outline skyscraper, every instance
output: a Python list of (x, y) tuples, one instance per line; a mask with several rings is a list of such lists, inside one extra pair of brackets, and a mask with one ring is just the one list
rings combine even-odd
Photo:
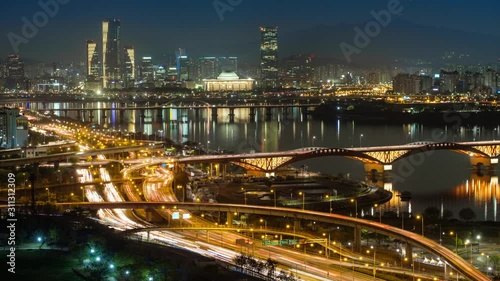
[(130, 46), (128, 46), (124, 48), (124, 54), (123, 75), (123, 85), (125, 88), (129, 88), (134, 86), (135, 78), (136, 74), (135, 73), (135, 51), (134, 47)]
[(6, 79), (5, 88), (12, 90), (26, 90), (26, 81), (25, 77), (24, 64), (19, 55), (13, 54), (8, 56), (6, 64)]
[(185, 49), (183, 49), (179, 48), (176, 52), (177, 75), (178, 82), (179, 81), (185, 81), (189, 80), (189, 69), (190, 63), (187, 55)]
[(141, 76), (141, 82), (142, 84), (149, 83), (154, 83), (154, 70), (153, 66), (152, 57), (142, 57), (141, 68), (140, 66)]
[(120, 19), (107, 19), (102, 21), (103, 43), (103, 60), (102, 64), (103, 68), (102, 74), (103, 78), (103, 88), (115, 88), (120, 87), (120, 83), (121, 77), (120, 73), (121, 69), (120, 48)]
[(95, 82), (99, 81), (99, 68), (100, 68), (97, 48), (97, 44), (96, 42), (92, 40), (88, 40), (87, 43), (87, 82)]
[(276, 88), (278, 85), (278, 27), (260, 27), (261, 35), (260, 55), (261, 57), (261, 80), (264, 87)]
[(28, 121), (26, 117), (19, 115), (19, 109), (13, 108), (2, 107), (0, 110), (0, 147), (5, 148), (13, 148), (25, 146), (27, 141), (28, 133)]

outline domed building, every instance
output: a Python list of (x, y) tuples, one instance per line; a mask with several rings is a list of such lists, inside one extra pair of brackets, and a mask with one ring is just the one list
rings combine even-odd
[(207, 91), (249, 91), (253, 89), (254, 79), (249, 78), (247, 79), (240, 79), (238, 75), (234, 72), (230, 71), (224, 71), (215, 79), (203, 79), (204, 85), (204, 90)]

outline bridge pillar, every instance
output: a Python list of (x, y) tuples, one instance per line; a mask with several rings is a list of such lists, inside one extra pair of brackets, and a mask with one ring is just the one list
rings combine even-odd
[(226, 178), (226, 171), (227, 167), (226, 164), (220, 164), (223, 166), (221, 167), (222, 173), (222, 177), (224, 181)]
[(195, 111), (195, 118), (198, 120), (200, 116), (200, 108), (196, 108), (194, 109)]
[(212, 107), (211, 112), (212, 120), (216, 122), (217, 122), (218, 114), (217, 112), (218, 108), (214, 107)]
[(406, 243), (406, 247), (405, 245), (406, 251), (406, 256), (408, 260), (408, 264), (411, 266), (413, 263), (413, 255), (412, 248), (413, 248), (411, 244), (410, 243)]
[(92, 122), (93, 122), (94, 117), (93, 114), (93, 110), (89, 110), (89, 121)]
[(76, 110), (77, 118), (80, 122), (81, 120), (81, 110)]
[(250, 118), (250, 122), (253, 122), (251, 123), (255, 122), (256, 110), (256, 109), (257, 108), (253, 107), (248, 108), (250, 109), (250, 113), (249, 114)]
[(125, 111), (124, 109), (120, 109), (119, 112), (119, 117), (120, 121), (123, 121), (125, 115)]
[(498, 164), (498, 158), (494, 158), (482, 157), (471, 156), (470, 159), (471, 164), (478, 175), (479, 174), (483, 174), (485, 171), (487, 174), (491, 174), (495, 171), (495, 167), (494, 165)]
[(270, 107), (266, 107), (265, 112), (265, 119), (268, 121), (270, 121), (272, 117), (272, 108)]
[(359, 253), (361, 250), (361, 229), (359, 226), (355, 226), (354, 229), (354, 236), (353, 247), (353, 251)]
[(301, 109), (301, 114), (304, 116), (302, 117), (307, 117), (308, 113), (308, 107), (306, 106), (302, 106)]
[(235, 112), (234, 114), (235, 109), (233, 108), (229, 108), (229, 114), (230, 122), (232, 123), (234, 122)]
[(103, 109), (101, 111), (101, 119), (104, 120), (106, 119), (106, 111), (107, 110)]
[(233, 215), (234, 216), (233, 212), (227, 212), (227, 225), (228, 227), (232, 227), (233, 225), (233, 217), (234, 219)]
[(163, 110), (162, 108), (158, 108), (156, 113), (157, 113), (156, 115), (158, 119), (162, 119), (163, 117)]
[(140, 111), (140, 117), (142, 121), (145, 117), (145, 111), (146, 110), (142, 109)]
[(145, 210), (146, 214), (146, 221), (148, 222), (152, 222), (153, 218), (153, 210), (148, 208), (148, 209)]
[(378, 163), (365, 163), (364, 166), (365, 171), (367, 174), (367, 178), (374, 182), (376, 181), (383, 180), (384, 178), (384, 172), (392, 169), (392, 165), (386, 165)]
[(215, 165), (215, 177), (219, 177), (220, 175), (220, 165), (221, 164), (217, 163)]
[(64, 110), (64, 117), (68, 117), (68, 110)]

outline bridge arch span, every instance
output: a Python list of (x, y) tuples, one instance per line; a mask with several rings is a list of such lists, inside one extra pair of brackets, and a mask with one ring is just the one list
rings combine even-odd
[(399, 160), (410, 157), (417, 154), (426, 153), (432, 153), (438, 150), (447, 150), (458, 153), (470, 156), (470, 157), (483, 158), (490, 158), (490, 156), (483, 152), (475, 148), (455, 143), (449, 142), (445, 142), (441, 143), (429, 143), (415, 148), (410, 150), (404, 154), (396, 158), (392, 162), (386, 164), (391, 164)]

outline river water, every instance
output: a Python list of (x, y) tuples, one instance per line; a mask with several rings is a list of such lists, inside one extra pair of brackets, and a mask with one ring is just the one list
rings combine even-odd
[[(341, 147), (341, 148), (394, 145), (425, 141), (474, 141), (499, 139), (500, 127), (466, 125), (462, 126), (433, 126), (418, 124), (370, 124), (351, 121), (337, 120), (326, 122), (302, 115), (300, 108), (294, 108), (285, 112), (280, 109), (273, 109), (272, 115), (266, 115), (265, 110), (257, 110), (254, 116), (250, 115), (250, 109), (235, 109), (233, 118), (229, 117), (229, 109), (219, 109), (216, 116), (212, 116), (212, 110), (208, 108), (198, 110), (190, 109), (163, 109), (160, 117), (156, 110), (146, 110), (142, 113), (138, 110), (127, 110), (121, 118), (118, 111), (107, 111), (104, 118), (103, 111), (95, 110), (93, 119), (102, 129), (126, 132), (142, 132), (172, 139), (177, 142), (193, 141), (198, 142), (210, 150), (228, 150), (236, 152), (266, 152), (290, 150), (305, 147)], [(402, 207), (397, 196), (384, 205), (384, 209), (398, 211), (402, 208), (415, 214), (420, 213), (428, 207), (436, 207), (442, 210), (451, 210), (455, 219), (462, 208), (470, 207), (476, 212), (476, 220), (488, 220), (497, 221), (497, 208), (500, 191), (496, 174), (477, 175), (470, 164), (468, 156), (450, 151), (436, 151), (429, 155), (424, 155), (408, 166), (408, 161), (402, 160), (395, 162), (387, 180), (373, 183), (396, 193), (409, 190), (412, 194), (411, 204)], [(352, 179), (366, 180), (363, 164), (359, 161), (341, 157), (326, 157), (313, 159), (293, 164), (298, 167), (306, 165), (307, 170), (336, 175), (341, 173)], [(35, 109), (94, 108), (106, 108), (119, 107), (120, 104), (99, 102), (89, 103), (80, 102), (76, 103), (23, 103), (23, 107)], [(67, 116), (74, 119), (78, 117), (75, 112), (68, 111)], [(89, 121), (88, 114), (80, 114), (80, 120)], [(56, 115), (65, 116), (64, 112), (54, 111)], [(369, 208), (362, 212), (371, 212)]]

